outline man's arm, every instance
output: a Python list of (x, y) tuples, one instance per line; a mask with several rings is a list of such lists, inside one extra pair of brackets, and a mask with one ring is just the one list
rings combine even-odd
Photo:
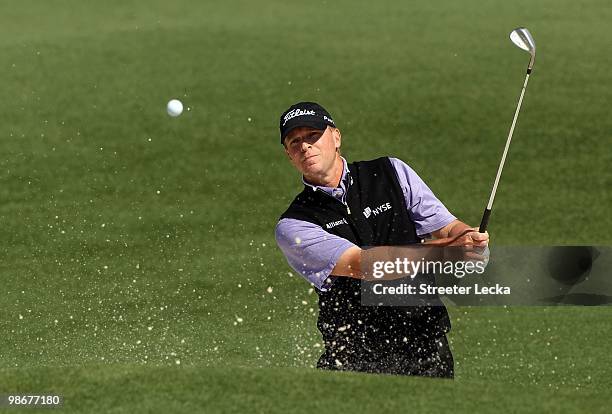
[[(328, 288), (328, 277), (344, 252), (357, 246), (347, 240), (327, 232), (321, 226), (300, 220), (284, 218), (280, 220), (275, 229), (275, 238), (289, 265), (299, 274), (319, 289), (324, 290)], [(348, 263), (345, 257), (344, 264)], [(347, 267), (341, 267), (344, 271)]]
[(362, 279), (363, 277), (361, 270), (361, 255), (362, 249), (356, 246), (354, 246), (349, 248), (341, 255), (331, 273), (331, 275), (340, 276), (345, 276), (353, 278)]
[[(466, 224), (458, 220), (454, 221), (431, 233), (436, 239), (448, 239), (449, 241), (467, 231), (467, 233), (448, 244), (450, 246), (464, 246), (487, 247), (489, 238), (488, 233), (479, 233), (477, 228), (473, 228)], [(359, 279), (364, 279), (365, 277), (361, 270), (361, 263), (362, 249), (356, 246), (352, 246), (345, 250), (339, 258), (331, 272), (331, 275), (349, 277)], [(474, 259), (482, 260), (478, 254), (472, 254)], [(421, 258), (416, 251), (414, 260), (417, 261)]]
[(457, 235), (461, 233), (466, 230), (471, 229), (471, 227), (464, 223), (459, 220), (455, 219), (450, 223), (439, 229), (431, 233), (434, 238), (438, 239), (452, 237)]
[[(398, 258), (405, 258), (416, 263), (422, 260), (439, 260), (444, 256), (441, 256), (442, 250), (435, 247), (429, 247), (419, 244), (414, 245), (396, 246), (378, 246), (364, 250), (356, 246), (349, 248), (340, 256), (330, 275), (348, 277), (357, 279), (378, 280), (366, 271), (363, 272), (361, 266), (364, 256), (366, 263), (377, 261), (393, 261)], [(395, 275), (386, 275), (385, 279), (388, 280), (405, 277), (401, 272)]]

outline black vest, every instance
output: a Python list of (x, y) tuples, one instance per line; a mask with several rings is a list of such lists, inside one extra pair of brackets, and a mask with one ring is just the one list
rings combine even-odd
[[(409, 216), (403, 193), (392, 164), (386, 156), (375, 160), (350, 163), (348, 167), (346, 206), (336, 199), (320, 190), (314, 191), (312, 187), (306, 186), (281, 217), (301, 220), (317, 224), (330, 233), (348, 240), (361, 247), (420, 243), (414, 224)], [(444, 306), (424, 307), (382, 307), (362, 306), (360, 302), (360, 280), (348, 277), (330, 276), (334, 284), (326, 291), (317, 290), (319, 297), (319, 312), (318, 327), (328, 348), (361, 345), (365, 347), (397, 343), (409, 339), (437, 338), (450, 330), (448, 314)]]

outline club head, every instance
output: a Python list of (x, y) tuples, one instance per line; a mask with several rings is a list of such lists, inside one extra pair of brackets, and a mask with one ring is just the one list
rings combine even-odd
[(513, 30), (510, 34), (510, 38), (513, 43), (520, 48), (530, 53), (531, 59), (528, 68), (529, 73), (534, 66), (536, 47), (535, 42), (528, 29), (520, 27)]

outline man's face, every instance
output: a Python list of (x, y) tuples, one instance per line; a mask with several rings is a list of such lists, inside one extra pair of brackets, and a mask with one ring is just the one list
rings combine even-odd
[(293, 130), (285, 137), (284, 144), (286, 152), (292, 163), (306, 178), (319, 176), (328, 174), (333, 169), (337, 151), (341, 143), (341, 135), (337, 128), (328, 127), (324, 130), (319, 130), (308, 127), (300, 127)]

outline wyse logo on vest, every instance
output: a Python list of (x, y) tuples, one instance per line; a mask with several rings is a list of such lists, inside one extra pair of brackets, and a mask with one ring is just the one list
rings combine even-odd
[(373, 213), (375, 217), (376, 216), (382, 212), (390, 210), (393, 206), (388, 202), (387, 202), (373, 209), (369, 208), (371, 207), (366, 207), (363, 211), (364, 217), (369, 218)]

